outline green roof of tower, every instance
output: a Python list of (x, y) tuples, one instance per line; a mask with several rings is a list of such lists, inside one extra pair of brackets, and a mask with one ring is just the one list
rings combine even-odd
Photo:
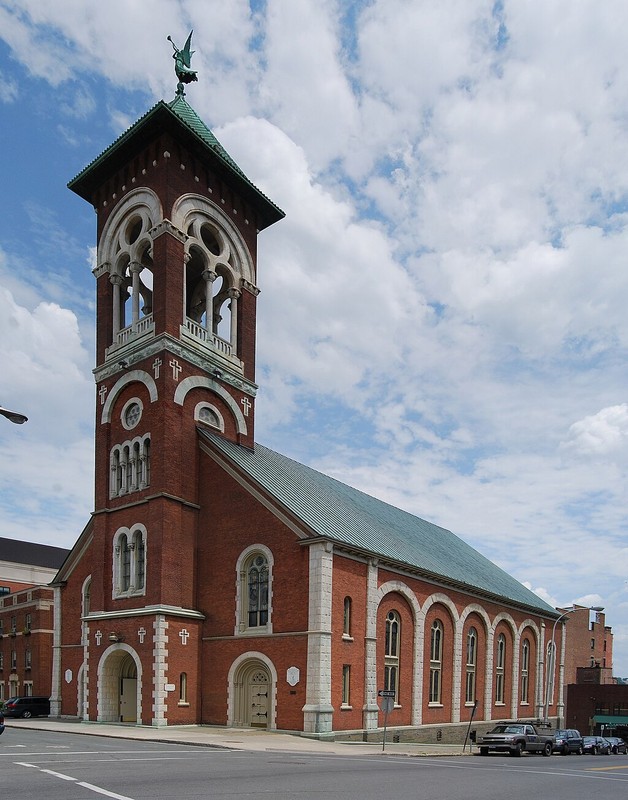
[(182, 95), (178, 95), (169, 103), (160, 101), (121, 135), (75, 177), (68, 183), (68, 187), (90, 203), (93, 193), (109, 176), (127, 163), (160, 132), (168, 132), (180, 140), (201, 161), (209, 162), (214, 170), (230, 181), (256, 210), (259, 216), (259, 230), (267, 227), (285, 216), (283, 211), (277, 206), (253, 184)]
[(419, 576), (488, 597), (498, 602), (509, 603), (553, 617), (557, 611), (538, 596), (450, 531), (388, 504), (258, 444), (252, 451), (199, 428), (201, 435), (260, 491), (282, 509), (287, 518), (292, 518), (314, 538), (320, 537), (367, 555), (371, 554), (416, 572)]

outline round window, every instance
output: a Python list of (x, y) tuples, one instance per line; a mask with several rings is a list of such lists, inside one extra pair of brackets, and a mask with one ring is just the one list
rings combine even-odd
[(123, 423), (126, 429), (133, 429), (139, 422), (142, 414), (142, 408), (138, 402), (133, 401), (126, 406), (123, 413)]

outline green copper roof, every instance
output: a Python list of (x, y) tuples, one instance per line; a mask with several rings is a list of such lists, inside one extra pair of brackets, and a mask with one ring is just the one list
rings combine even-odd
[(242, 473), (259, 487), (290, 515), (299, 519), (312, 536), (318, 536), (417, 570), (425, 576), (500, 599), (554, 616), (555, 610), (507, 573), (451, 532), (379, 500), (258, 444), (253, 452), (199, 428), (201, 435)]
[(163, 131), (167, 131), (180, 140), (202, 161), (210, 161), (213, 168), (234, 184), (258, 212), (261, 222), (258, 226), (260, 230), (284, 217), (284, 212), (259, 190), (247, 177), (181, 94), (168, 104), (161, 100), (117, 139), (73, 179), (69, 182), (68, 187), (88, 201), (92, 202), (92, 194), (110, 175), (130, 161), (145, 145)]

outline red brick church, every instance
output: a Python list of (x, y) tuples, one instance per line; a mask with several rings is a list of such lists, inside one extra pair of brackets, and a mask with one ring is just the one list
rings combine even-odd
[[(384, 724), (377, 691), (395, 693), (387, 725), (463, 731), (474, 712), (474, 721), (543, 715), (546, 653), (556, 612), (541, 599), (450, 532), (357, 491), (255, 442), (256, 301), (264, 270), (258, 275), (256, 235), (282, 218), (284, 213), (252, 184), (189, 105), (180, 82), (174, 101), (158, 103), (69, 183), (97, 212), (96, 480), (94, 513), (55, 579), (56, 592), (52, 714), (93, 720), (160, 726), (198, 723), (300, 731), (311, 735), (355, 731), (374, 732)], [(555, 715), (559, 686), (552, 687), (551, 710)]]

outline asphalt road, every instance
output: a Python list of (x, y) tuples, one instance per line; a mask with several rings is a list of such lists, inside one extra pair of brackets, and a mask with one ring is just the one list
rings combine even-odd
[(45, 798), (49, 800), (95, 800), (106, 797), (122, 800), (177, 800), (203, 798), (214, 800), (269, 797), (273, 800), (378, 800), (393, 798), (411, 798), (419, 800), (530, 800), (542, 796), (558, 800), (590, 800), (591, 796), (624, 798), (628, 795), (628, 756), (510, 757), (501, 755), (450, 757), (346, 756), (284, 752), (256, 752), (106, 738), (13, 728), (0, 737), (0, 766), (4, 798)]

